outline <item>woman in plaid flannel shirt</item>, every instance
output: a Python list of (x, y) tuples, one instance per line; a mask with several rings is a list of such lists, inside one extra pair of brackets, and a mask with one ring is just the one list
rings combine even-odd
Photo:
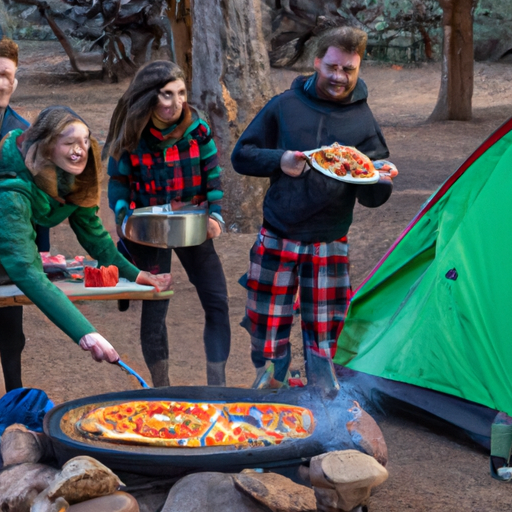
[[(181, 262), (192, 284), (196, 287), (205, 315), (204, 340), (207, 362), (207, 385), (225, 385), (225, 365), (230, 351), (230, 330), (226, 279), (212, 240), (221, 233), (223, 225), (220, 203), (223, 193), (221, 187), (217, 151), (209, 126), (201, 117), (198, 111), (188, 104), (184, 73), (176, 64), (166, 61), (155, 61), (144, 66), (138, 71), (124, 95), (119, 101), (112, 118), (104, 152), (110, 154), (108, 173), (110, 177), (108, 191), (110, 208), (115, 212), (117, 227), (121, 226), (124, 217), (136, 208), (169, 204), (175, 209), (186, 203), (198, 204), (207, 201), (209, 210), (208, 238), (202, 245), (172, 249), (162, 249), (140, 245), (123, 238), (119, 229), (120, 249), (132, 258), (140, 268), (155, 273), (169, 272), (173, 249)], [(143, 301), (141, 323), (141, 340), (142, 352), (155, 386), (169, 386), (168, 359), (169, 355), (166, 322), (169, 300), (157, 301)]]

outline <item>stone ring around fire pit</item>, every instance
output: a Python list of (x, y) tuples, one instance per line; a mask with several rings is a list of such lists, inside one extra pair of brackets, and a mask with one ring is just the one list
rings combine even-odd
[[(79, 455), (90, 455), (114, 470), (137, 473), (152, 476), (165, 476), (170, 477), (197, 471), (223, 471), (236, 472), (246, 468), (260, 468), (273, 469), (289, 467), (306, 462), (313, 456), (333, 450), (358, 449), (364, 452), (372, 451), (361, 445), (361, 435), (355, 435), (353, 426), (361, 409), (354, 408), (354, 401), (345, 389), (327, 394), (323, 389), (313, 387), (271, 390), (263, 390), (236, 388), (219, 388), (188, 386), (133, 390), (88, 397), (60, 404), (48, 412), (44, 420), (44, 431), (51, 438), (59, 464)], [(109, 406), (127, 402), (156, 400), (165, 402), (176, 401), (216, 405), (224, 403), (280, 404), (294, 406), (311, 411), (314, 425), (309, 425), (307, 437), (283, 440), (280, 444), (249, 446), (232, 445), (187, 447), (155, 446), (110, 442), (85, 436), (75, 427), (83, 414), (98, 407)], [(374, 424), (379, 436), (381, 430)]]

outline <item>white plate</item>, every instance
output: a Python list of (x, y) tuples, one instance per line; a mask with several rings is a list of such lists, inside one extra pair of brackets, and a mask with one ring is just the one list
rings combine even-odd
[(397, 169), (395, 165), (391, 162), (386, 160), (376, 160), (378, 161), (373, 161), (374, 166), (377, 171), (379, 171), (382, 176), (390, 176), (392, 172), (388, 171), (390, 172), (381, 171), (382, 167), (386, 165), (390, 166), (393, 170), (397, 171)]
[[(315, 160), (311, 158), (311, 160), (314, 169), (329, 177), (342, 182), (357, 184), (361, 185), (368, 184), (375, 184), (379, 179), (379, 172), (375, 171), (372, 177), (366, 178), (355, 178), (350, 175), (344, 176), (339, 176), (333, 173), (322, 168)], [(316, 152), (321, 150), (321, 148), (312, 150), (308, 151), (304, 151), (303, 153), (310, 158), (312, 154)]]

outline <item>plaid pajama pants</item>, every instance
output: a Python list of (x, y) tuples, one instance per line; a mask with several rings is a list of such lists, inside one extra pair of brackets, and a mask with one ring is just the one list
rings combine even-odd
[(242, 323), (251, 336), (252, 358), (255, 366), (262, 366), (265, 359), (281, 359), (290, 357), (289, 339), (293, 320), (293, 307), (296, 294), (299, 289), (302, 332), (303, 336), (304, 350), (311, 350), (321, 356), (332, 358), (335, 354), (338, 336), (344, 320), (351, 293), (348, 271), (349, 267), (347, 237), (328, 243), (306, 243), (280, 238), (267, 229), (262, 228), (255, 243), (251, 249), (249, 270), (243, 283), (249, 292), (246, 307), (246, 315)]

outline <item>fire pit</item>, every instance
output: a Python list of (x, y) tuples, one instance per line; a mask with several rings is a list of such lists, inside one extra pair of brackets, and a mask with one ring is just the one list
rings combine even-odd
[[(333, 450), (356, 448), (345, 425), (351, 417), (348, 411), (355, 403), (341, 390), (328, 395), (321, 388), (311, 387), (282, 390), (262, 390), (235, 388), (186, 387), (168, 387), (120, 392), (89, 397), (68, 402), (55, 407), (46, 416), (44, 422), (45, 433), (52, 439), (57, 458), (60, 464), (78, 455), (90, 455), (114, 470), (136, 473), (153, 476), (174, 476), (195, 471), (229, 471), (236, 472), (248, 467), (271, 468), (283, 468), (301, 463), (318, 454)], [(133, 401), (149, 403), (156, 401), (168, 402), (184, 402), (202, 405), (203, 409), (218, 407), (228, 409), (228, 404), (254, 404), (265, 411), (267, 404), (278, 404), (277, 411), (289, 411), (290, 407), (299, 408), (304, 419), (304, 431), (300, 437), (280, 439), (277, 445), (264, 442), (223, 444), (206, 446), (196, 442), (196, 446), (164, 446), (155, 446), (111, 439), (107, 441), (84, 428), (80, 418), (100, 407), (110, 407)], [(206, 440), (206, 432), (201, 438)]]

